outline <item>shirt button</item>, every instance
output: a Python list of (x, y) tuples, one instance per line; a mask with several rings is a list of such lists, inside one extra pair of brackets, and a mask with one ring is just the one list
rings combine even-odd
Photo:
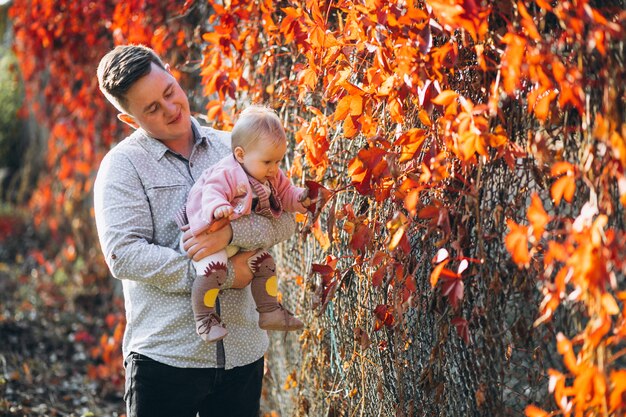
[(189, 164), (192, 169), (194, 165), (193, 162), (190, 162)]
[(112, 254), (111, 257), (111, 259), (115, 260), (116, 258), (117, 260), (117, 256), (114, 254)]

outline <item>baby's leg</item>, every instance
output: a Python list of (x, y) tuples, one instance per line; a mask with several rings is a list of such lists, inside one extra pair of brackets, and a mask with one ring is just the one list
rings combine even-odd
[(254, 276), (251, 282), (251, 291), (259, 313), (259, 327), (266, 330), (279, 330), (288, 331), (302, 329), (303, 323), (277, 301), (278, 283), (275, 273), (276, 268), (275, 263), (268, 251), (260, 250), (249, 258), (248, 263)]
[(193, 262), (197, 275), (192, 287), (192, 307), (196, 324), (196, 330), (202, 339), (209, 342), (215, 342), (225, 337), (228, 333), (216, 311), (215, 307), (220, 285), (226, 280), (227, 274), (227, 269), (226, 265), (227, 257), (225, 251), (220, 251), (197, 262)]

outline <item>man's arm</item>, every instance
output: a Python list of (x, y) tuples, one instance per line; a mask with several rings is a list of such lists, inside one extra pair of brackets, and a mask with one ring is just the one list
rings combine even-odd
[(190, 292), (193, 273), (193, 267), (189, 259), (174, 249), (152, 243), (154, 234), (151, 209), (143, 186), (134, 166), (124, 154), (107, 154), (101, 165), (94, 187), (94, 205), (96, 222), (100, 243), (107, 263), (113, 276), (119, 279), (126, 279), (150, 284), (169, 292)]
[[(187, 252), (188, 256), (197, 261), (223, 248), (228, 244), (239, 246), (241, 251), (228, 260), (228, 279), (219, 287), (223, 290), (231, 288), (242, 288), (248, 285), (252, 278), (252, 274), (247, 264), (248, 259), (256, 249), (268, 248), (290, 237), (295, 230), (295, 220), (291, 214), (283, 213), (278, 219), (269, 219), (263, 216), (253, 214), (241, 217), (214, 232), (204, 232), (194, 237), (188, 227), (184, 228), (183, 247)], [(236, 239), (235, 233), (239, 233), (239, 239)]]

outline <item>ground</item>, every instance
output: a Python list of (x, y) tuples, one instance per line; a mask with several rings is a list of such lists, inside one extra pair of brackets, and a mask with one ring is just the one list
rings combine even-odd
[(123, 394), (123, 384), (118, 375), (111, 375), (104, 379), (89, 377), (89, 371), (94, 372), (94, 364), (101, 360), (96, 351), (101, 336), (108, 327), (105, 319), (112, 306), (103, 301), (108, 295), (81, 296), (65, 302), (55, 302), (54, 294), (46, 294), (49, 299), (36, 294), (41, 289), (40, 280), (24, 273), (24, 268), (0, 264), (0, 416), (86, 416), (109, 417), (121, 416), (124, 412)]

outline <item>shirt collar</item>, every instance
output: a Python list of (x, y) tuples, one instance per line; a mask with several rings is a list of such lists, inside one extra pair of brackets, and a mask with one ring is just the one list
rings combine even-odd
[[(160, 160), (168, 151), (174, 153), (162, 142), (150, 136), (146, 131), (139, 127), (136, 132), (139, 142), (156, 160)], [(197, 146), (202, 143), (207, 141), (207, 136), (200, 127), (202, 127), (194, 117), (191, 117), (192, 130), (194, 137), (194, 146)]]

